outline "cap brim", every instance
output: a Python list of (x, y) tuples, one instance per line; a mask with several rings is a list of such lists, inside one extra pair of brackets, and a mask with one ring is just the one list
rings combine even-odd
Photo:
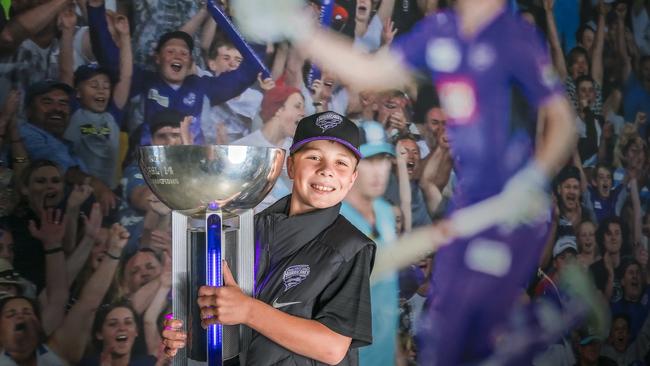
[(394, 157), (395, 155), (395, 151), (393, 145), (386, 143), (379, 143), (377, 144), (362, 144), (360, 147), (360, 151), (364, 158), (368, 158), (380, 154), (388, 154)]
[(343, 145), (347, 148), (352, 151), (359, 160), (363, 159), (363, 154), (355, 147), (347, 141), (336, 137), (328, 136), (320, 136), (316, 137), (308, 138), (293, 144), (290, 148), (290, 153), (294, 153), (306, 144), (310, 142), (321, 140), (325, 140), (334, 141), (339, 143)]

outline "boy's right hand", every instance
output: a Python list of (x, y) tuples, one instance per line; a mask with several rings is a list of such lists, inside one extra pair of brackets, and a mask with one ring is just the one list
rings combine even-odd
[(164, 322), (164, 329), (162, 333), (162, 342), (164, 346), (164, 352), (166, 356), (171, 357), (175, 356), (179, 349), (184, 348), (186, 343), (187, 335), (182, 329), (183, 324), (182, 320), (174, 319), (171, 317), (167, 317)]

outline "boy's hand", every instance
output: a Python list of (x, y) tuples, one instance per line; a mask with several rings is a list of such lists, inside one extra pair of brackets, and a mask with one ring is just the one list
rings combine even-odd
[(224, 284), (222, 287), (202, 286), (199, 290), (199, 295), (197, 302), (201, 311), (201, 324), (205, 328), (213, 324), (234, 325), (245, 324), (249, 317), (251, 305), (253, 299), (242, 292), (235, 280), (226, 262), (227, 261), (223, 261), (223, 270)]
[(164, 352), (167, 357), (174, 357), (180, 348), (184, 348), (187, 340), (187, 334), (182, 330), (183, 324), (182, 320), (175, 319), (169, 314), (163, 323), (162, 342), (165, 347)]

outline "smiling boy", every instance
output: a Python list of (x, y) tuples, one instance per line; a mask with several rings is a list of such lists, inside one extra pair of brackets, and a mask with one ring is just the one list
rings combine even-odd
[[(339, 214), (341, 203), (357, 177), (357, 165), (362, 156), (359, 150), (359, 131), (352, 121), (334, 112), (324, 112), (303, 118), (298, 125), (287, 163), (288, 173), (294, 182), (292, 193), (255, 216), (256, 238), (261, 245), (254, 297), (247, 296), (239, 289), (228, 269), (224, 270), (224, 287), (200, 287), (198, 300), (203, 326), (218, 323), (229, 325), (245, 324), (255, 331), (246, 356), (246, 365), (314, 365), (318, 363), (349, 365), (358, 365), (358, 348), (372, 343), (369, 281), (376, 245)], [(167, 321), (163, 336), (167, 354), (172, 357), (185, 343), (180, 320)]]

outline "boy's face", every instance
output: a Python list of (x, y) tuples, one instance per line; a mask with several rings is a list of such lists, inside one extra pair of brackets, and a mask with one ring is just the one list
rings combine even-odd
[(214, 59), (209, 60), (208, 65), (211, 70), (212, 71), (219, 74), (222, 73), (236, 70), (240, 65), (243, 59), (241, 54), (236, 48), (228, 46), (222, 46), (217, 48), (217, 55)]
[(329, 208), (341, 202), (349, 191), (357, 176), (356, 166), (357, 158), (351, 151), (339, 143), (327, 140), (317, 140), (307, 144), (288, 158), (287, 163), (288, 174), (293, 181), (293, 187), (290, 210), (290, 215), (297, 215), (319, 209)]
[(111, 82), (107, 75), (103, 74), (98, 74), (90, 78), (81, 82), (77, 88), (77, 94), (80, 102), (83, 107), (97, 113), (105, 112), (108, 104), (111, 92)]
[(191, 53), (184, 41), (180, 39), (169, 39), (156, 55), (155, 59), (159, 67), (159, 71), (165, 81), (175, 84), (180, 84), (191, 71), (190, 69), (192, 64)]
[(596, 187), (600, 196), (604, 198), (609, 197), (612, 184), (612, 176), (611, 172), (607, 169), (602, 167), (598, 167), (596, 174)]

